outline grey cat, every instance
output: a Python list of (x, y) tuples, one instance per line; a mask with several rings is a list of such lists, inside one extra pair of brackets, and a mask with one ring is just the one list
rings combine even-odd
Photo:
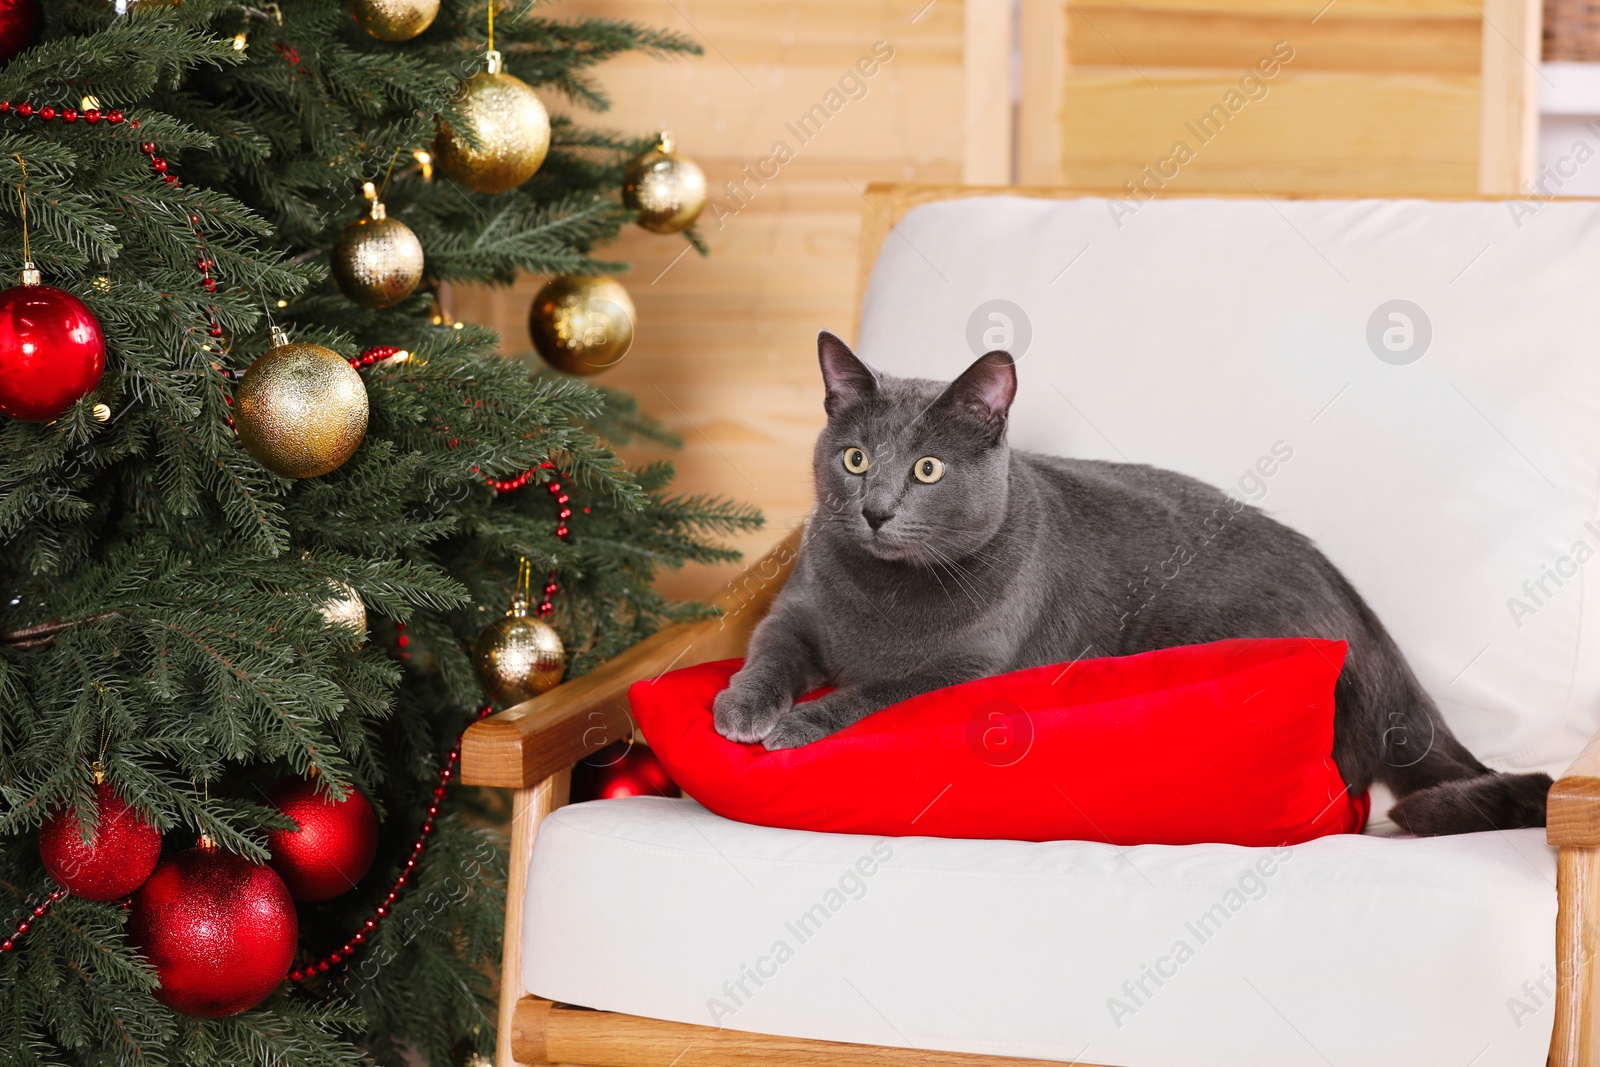
[[(714, 703), (716, 729), (730, 739), (778, 749), (808, 744), (910, 696), (979, 677), (1069, 659), (1120, 655), (1227, 638), (1309, 636), (1348, 641), (1348, 657), (1336, 687), (1334, 758), (1353, 796), (1380, 780), (1400, 799), (1389, 814), (1404, 830), (1425, 835), (1543, 825), (1549, 775), (1492, 773), (1455, 738), (1369, 605), (1309, 539), (1210, 486), (1178, 473), (1142, 465), (1064, 459), (1008, 448), (1006, 421), (1018, 385), (1013, 359), (1005, 352), (986, 353), (952, 383), (897, 378), (872, 370), (826, 331), (818, 338), (828, 420), (816, 443), (813, 462), (818, 500), (793, 574), (753, 634), (746, 663)], [(819, 699), (795, 705), (797, 696), (826, 683), (838, 688)]]

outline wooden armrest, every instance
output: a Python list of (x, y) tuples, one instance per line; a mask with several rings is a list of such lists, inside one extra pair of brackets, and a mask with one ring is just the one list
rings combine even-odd
[(1547, 800), (1547, 839), (1552, 845), (1600, 848), (1600, 735), (1596, 735), (1551, 788)]
[(1556, 989), (1554, 1026), (1548, 1064), (1552, 1067), (1594, 1067), (1600, 1057), (1600, 1036), (1597, 1032), (1596, 1002), (1600, 992), (1595, 963), (1600, 955), (1600, 735), (1595, 736), (1551, 788), (1547, 800), (1547, 841), (1560, 847), (1557, 860)]
[(462, 743), (462, 782), (469, 784), (525, 789), (613, 742), (627, 738), (632, 728), (626, 692), (633, 682), (681, 667), (742, 655), (752, 631), (787, 578), (797, 558), (802, 530), (796, 529), (732, 583), (714, 603), (723, 613), (720, 617), (676, 625), (658, 633), (580, 677), (470, 726)]

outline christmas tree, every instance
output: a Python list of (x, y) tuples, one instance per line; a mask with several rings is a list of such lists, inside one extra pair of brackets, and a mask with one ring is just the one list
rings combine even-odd
[[(514, 87), (487, 106), (521, 110), (497, 127), (461, 86), (489, 61), (487, 0), (139, 0), (5, 0), (0, 14), (0, 284), (39, 281), (0, 293), (0, 456), (0, 964), (0, 1059), (15, 1064), (446, 1064), (491, 1051), (505, 863), (490, 797), (454, 787), (448, 765), (460, 732), (490, 701), (474, 663), (473, 643), (506, 609), (527, 559), (531, 621), (554, 624), (569, 678), (699, 607), (665, 601), (651, 586), (662, 567), (727, 558), (714, 538), (759, 521), (748, 509), (718, 500), (670, 496), (667, 464), (629, 471), (611, 450), (635, 438), (668, 439), (625, 398), (503, 355), (493, 331), (450, 320), (448, 282), (508, 282), (519, 270), (582, 276), (621, 269), (594, 251), (636, 217), (618, 196), (628, 162), (655, 143), (542, 116)], [(546, 100), (604, 107), (593, 66), (627, 49), (672, 56), (697, 51), (685, 38), (609, 20), (551, 18), (521, 0), (500, 0), (491, 31), (504, 69)], [(296, 857), (315, 820), (334, 812), (327, 854)], [(189, 956), (215, 950), (235, 961), (220, 978)]]

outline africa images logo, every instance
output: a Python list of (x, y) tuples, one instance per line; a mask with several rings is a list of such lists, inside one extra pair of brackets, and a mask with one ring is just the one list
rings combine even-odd
[(1369, 349), (1381, 360), (1392, 365), (1407, 365), (1421, 359), (1431, 345), (1432, 335), (1431, 321), (1425, 311), (1411, 300), (1395, 299), (1379, 305), (1368, 318), (1365, 334)]

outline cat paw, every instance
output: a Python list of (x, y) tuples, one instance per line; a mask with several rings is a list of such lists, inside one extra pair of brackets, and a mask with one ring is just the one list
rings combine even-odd
[(827, 736), (831, 731), (818, 724), (798, 715), (792, 715), (779, 721), (761, 741), (768, 751), (801, 747)]
[(783, 714), (789, 710), (791, 702), (761, 687), (751, 686), (740, 686), (727, 688), (717, 695), (713, 703), (714, 727), (720, 735), (732, 741), (743, 743), (757, 742), (770, 732)]

